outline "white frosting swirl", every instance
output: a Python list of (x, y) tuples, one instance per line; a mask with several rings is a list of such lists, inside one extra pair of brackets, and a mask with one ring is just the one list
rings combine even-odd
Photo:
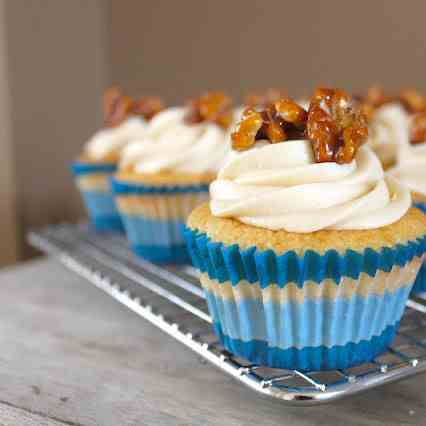
[(397, 166), (389, 170), (389, 174), (399, 180), (412, 191), (426, 196), (426, 142), (412, 145), (409, 140), (410, 134), (410, 130), (412, 123), (412, 118), (407, 118), (406, 123), (407, 130), (404, 138), (397, 151)]
[(390, 224), (400, 219), (407, 211), (411, 203), (410, 193), (391, 178), (384, 178), (384, 172), (376, 155), (367, 147), (360, 148), (354, 161), (349, 164), (339, 165), (335, 163), (315, 163), (311, 144), (307, 139), (274, 144), (258, 144), (255, 148), (239, 153), (233, 152), (210, 188), (211, 200), (210, 204), (212, 213), (220, 217), (233, 217), (247, 224), (273, 230), (283, 229), (289, 232), (306, 233), (324, 229), (350, 230), (379, 228)]
[(407, 136), (407, 122), (408, 116), (403, 107), (398, 103), (390, 103), (378, 108), (374, 115), (369, 127), (369, 137), (367, 143), (375, 152), (379, 157), (383, 164), (387, 164), (392, 163), (395, 159), (399, 144), (402, 143)]
[(230, 134), (215, 124), (206, 122), (195, 124), (188, 124), (184, 123), (185, 108), (169, 108), (156, 115), (149, 124), (143, 138), (136, 139), (123, 150), (121, 160), (120, 167), (133, 166), (136, 173), (154, 173), (165, 171), (196, 173), (217, 172), (220, 168), (226, 155), (230, 149)]
[(86, 143), (85, 151), (90, 158), (96, 160), (101, 160), (108, 157), (112, 153), (120, 152), (126, 145), (128, 143), (135, 138), (142, 137), (145, 132), (147, 125), (146, 121), (140, 117), (130, 117), (117, 127), (102, 129), (95, 133), (90, 140)]

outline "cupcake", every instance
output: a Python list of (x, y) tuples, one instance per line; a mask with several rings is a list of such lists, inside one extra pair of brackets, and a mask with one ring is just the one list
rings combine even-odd
[(371, 87), (364, 97), (359, 97), (364, 112), (369, 120), (369, 135), (367, 143), (377, 155), (385, 169), (391, 167), (395, 164), (397, 147), (404, 134), (405, 129), (404, 126), (406, 115), (405, 109), (398, 97), (392, 97), (388, 95), (379, 87)]
[(148, 125), (144, 137), (129, 144), (123, 151), (118, 172), (113, 180), (113, 188), (117, 205), (124, 224), (127, 236), (134, 253), (150, 261), (162, 263), (188, 263), (189, 259), (181, 229), (192, 208), (208, 199), (208, 185), (214, 180), (226, 154), (230, 149), (229, 127), (233, 119), (230, 99), (221, 93), (211, 92), (191, 102), (185, 107), (168, 108), (157, 115)]
[(317, 89), (307, 112), (291, 100), (280, 100), (264, 110), (248, 110), (232, 137), (234, 150), (210, 187), (211, 201), (195, 209), (188, 219), (185, 235), (193, 264), (200, 272), (215, 332), (221, 343), (227, 350), (256, 364), (279, 368), (305, 371), (348, 368), (373, 359), (387, 348), (394, 338), (410, 291), (426, 250), (426, 217), (417, 209), (411, 207), (410, 192), (391, 178), (386, 178), (379, 160), (367, 145), (360, 146), (367, 140), (367, 127), (363, 116), (341, 90)]
[[(397, 165), (389, 171), (389, 175), (397, 179), (411, 191), (414, 204), (426, 214), (426, 107), (424, 112), (419, 113), (407, 118), (405, 136), (399, 146), (397, 158)], [(423, 265), (418, 275), (413, 288), (413, 293), (426, 292), (426, 266)]]
[(123, 226), (112, 196), (109, 179), (117, 169), (117, 165), (121, 151), (130, 140), (142, 136), (145, 131), (148, 121), (156, 113), (162, 109), (162, 105), (159, 99), (152, 97), (141, 98), (136, 101), (124, 95), (115, 87), (106, 91), (104, 98), (104, 111), (105, 127), (100, 130), (87, 142), (81, 155), (72, 165), (72, 169), (76, 183), (82, 195), (90, 220), (91, 225), (98, 231), (123, 231)]

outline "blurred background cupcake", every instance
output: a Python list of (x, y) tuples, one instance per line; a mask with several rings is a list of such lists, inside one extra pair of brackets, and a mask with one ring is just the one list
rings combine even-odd
[(232, 137), (234, 151), (211, 186), (211, 201), (199, 207), (190, 215), (185, 233), (194, 266), (201, 271), (201, 282), (205, 290), (215, 332), (226, 349), (257, 364), (287, 369), (320, 370), (346, 368), (372, 359), (386, 349), (393, 339), (426, 248), (426, 218), (418, 209), (412, 208), (409, 191), (391, 178), (385, 178), (379, 159), (368, 146), (361, 146), (367, 139), (366, 119), (341, 90), (318, 89), (312, 99), (308, 113), (290, 99), (276, 102), (264, 110), (248, 111)]
[[(414, 204), (426, 214), (426, 98), (419, 95), (412, 94), (412, 98), (417, 100), (416, 105), (417, 112), (410, 115), (407, 114), (405, 120), (405, 130), (404, 137), (398, 146), (397, 155), (396, 166), (389, 171), (389, 174), (396, 178), (411, 191)], [(413, 288), (413, 292), (426, 292), (426, 268), (424, 264), (419, 273)]]
[(113, 188), (116, 200), (131, 247), (136, 254), (152, 261), (164, 263), (185, 263), (189, 260), (181, 231), (182, 226), (190, 212), (195, 206), (208, 199), (208, 186), (215, 178), (230, 147), (229, 129), (235, 118), (230, 98), (219, 92), (210, 92), (194, 100), (184, 107), (168, 108), (157, 115), (149, 124), (144, 135), (131, 143), (123, 150), (118, 172), (113, 181)]
[(120, 153), (125, 146), (132, 140), (143, 136), (149, 120), (163, 108), (162, 102), (156, 97), (145, 97), (135, 100), (123, 94), (119, 89), (114, 87), (106, 91), (104, 98), (104, 128), (95, 133), (85, 146), (83, 152), (77, 161), (73, 163), (72, 168), (75, 180), (83, 198), (90, 221), (97, 231), (123, 231), (123, 226), (114, 202), (110, 185), (110, 178), (117, 169)]
[(423, 102), (423, 98), (415, 89), (402, 89), (398, 95), (391, 95), (385, 92), (383, 88), (377, 86), (369, 87), (365, 96), (357, 97), (361, 104), (363, 111), (366, 115), (369, 121), (369, 135), (367, 143), (373, 150), (379, 158), (385, 170), (389, 169), (395, 165), (399, 145), (404, 143), (407, 136), (407, 118), (421, 112), (424, 107)]
[(363, 110), (369, 121), (369, 135), (367, 143), (374, 151), (380, 160), (384, 169), (387, 169), (395, 164), (397, 147), (401, 140), (405, 135), (405, 120), (406, 114), (402, 104), (396, 99), (386, 94), (382, 87), (374, 86), (369, 88), (364, 96), (359, 97)]

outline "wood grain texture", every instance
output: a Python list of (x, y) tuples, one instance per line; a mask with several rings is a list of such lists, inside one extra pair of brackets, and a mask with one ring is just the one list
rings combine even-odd
[(184, 347), (53, 261), (42, 259), (0, 273), (2, 300), (0, 312), (0, 401), (0, 413), (13, 407), (25, 418), (36, 414), (54, 421), (80, 425), (259, 425), (383, 425), (425, 425), (426, 411), (425, 376), (419, 376), (326, 406), (312, 408), (284, 407), (279, 401), (260, 399), (258, 395), (208, 365)]
[(66, 423), (50, 418), (45, 415), (41, 413), (33, 413), (23, 409), (14, 407), (9, 405), (0, 403), (0, 426), (70, 426), (79, 426), (74, 423)]

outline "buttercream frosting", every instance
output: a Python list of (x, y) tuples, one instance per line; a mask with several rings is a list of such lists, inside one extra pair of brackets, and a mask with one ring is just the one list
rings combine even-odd
[(223, 163), (224, 158), (230, 149), (230, 133), (216, 124), (209, 122), (203, 122), (195, 124), (187, 124), (184, 119), (186, 112), (185, 108), (179, 107), (173, 107), (165, 110), (157, 114), (149, 123), (143, 137), (135, 139), (123, 150), (120, 165), (121, 169), (132, 166), (135, 173), (156, 173), (164, 171), (195, 173), (205, 173), (210, 172), (217, 173)]
[(358, 230), (379, 228), (397, 221), (407, 212), (411, 203), (410, 192), (391, 177), (385, 177), (379, 160), (369, 147), (364, 146), (359, 149), (354, 160), (350, 163), (340, 165), (332, 162), (315, 163), (311, 142), (307, 140), (296, 140), (273, 144), (258, 142), (254, 148), (241, 152), (232, 152), (210, 188), (211, 201), (210, 206), (213, 214), (220, 217), (231, 217), (247, 224), (272, 230), (284, 230), (290, 232), (306, 233), (324, 229), (345, 230)]
[(118, 153), (132, 140), (136, 138), (142, 137), (146, 129), (147, 125), (146, 121), (140, 117), (130, 117), (117, 127), (107, 128), (102, 129), (95, 133), (85, 146), (85, 151), (89, 158), (97, 161), (110, 157), (111, 154)]

